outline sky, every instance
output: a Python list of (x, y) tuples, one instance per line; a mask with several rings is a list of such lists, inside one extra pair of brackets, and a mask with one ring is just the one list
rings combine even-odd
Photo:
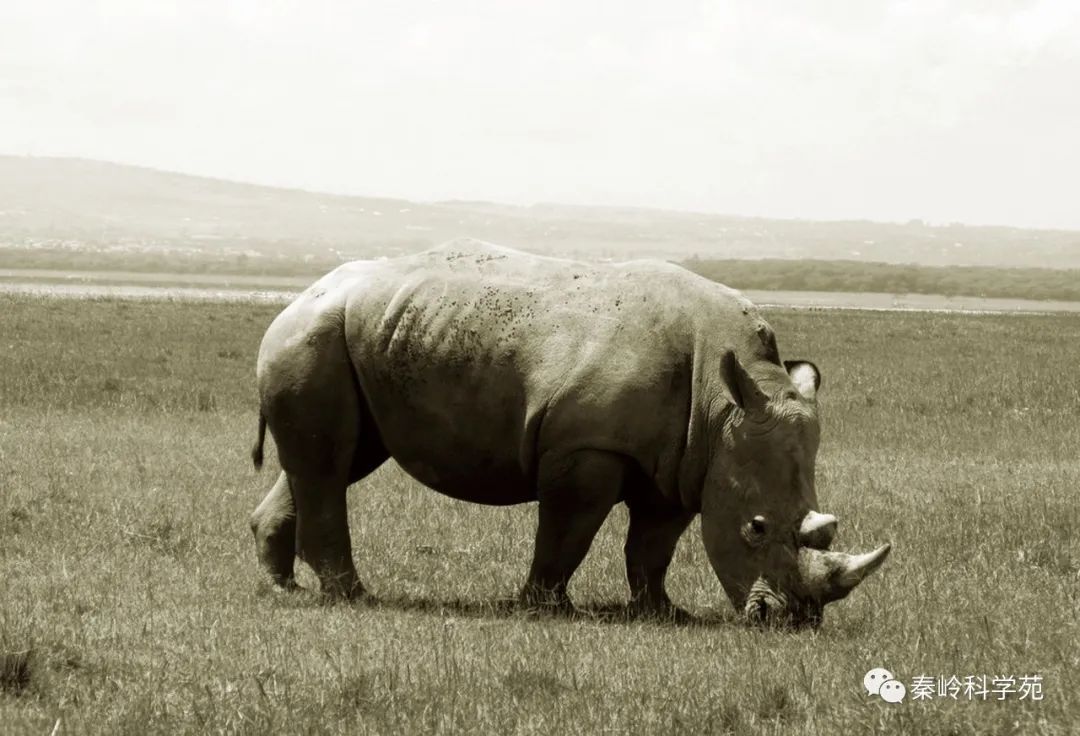
[(949, 222), (1080, 229), (1080, 4), (1074, 0), (849, 0), (654, 2), (596, 0), (389, 2), (204, 0), (8, 0), (0, 5), (0, 154), (80, 156), (245, 181), (332, 192), (424, 200), (459, 199), (643, 206), (767, 217)]

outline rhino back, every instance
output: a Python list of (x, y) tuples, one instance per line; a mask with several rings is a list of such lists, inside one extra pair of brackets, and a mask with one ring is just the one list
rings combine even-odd
[(532, 499), (537, 460), (543, 453), (588, 448), (609, 450), (631, 456), (668, 493), (675, 494), (693, 402), (695, 355), (716, 341), (729, 344), (746, 332), (746, 303), (737, 294), (667, 264), (642, 262), (617, 265), (587, 264), (532, 256), (476, 242), (457, 243), (410, 257), (348, 266), (329, 283), (344, 294), (346, 341), (359, 381), (385, 446), (404, 469), (429, 486), (454, 497), (485, 503), (516, 503)]

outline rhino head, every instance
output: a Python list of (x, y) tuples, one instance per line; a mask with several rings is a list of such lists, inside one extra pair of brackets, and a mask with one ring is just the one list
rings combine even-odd
[(836, 533), (836, 517), (818, 512), (814, 482), (819, 436), (817, 397), (821, 379), (816, 366), (804, 361), (785, 362), (784, 367), (765, 362), (753, 365), (753, 375), (728, 351), (721, 362), (721, 379), (731, 400), (709, 420), (715, 428), (712, 458), (702, 491), (702, 533), (709, 561), (731, 601), (753, 623), (818, 626), (826, 603), (843, 598), (884, 561), (891, 547), (886, 544), (867, 554), (852, 555), (828, 550)]

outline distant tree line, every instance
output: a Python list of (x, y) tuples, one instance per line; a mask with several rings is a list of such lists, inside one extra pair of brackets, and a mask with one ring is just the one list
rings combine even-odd
[(834, 260), (829, 261), (772, 259), (759, 261), (690, 259), (681, 264), (703, 276), (739, 289), (770, 290), (938, 294), (948, 296), (970, 296), (1080, 301), (1080, 270), (1064, 270), (1045, 268), (1000, 268), (977, 266), (929, 266)]
[[(906, 293), (1080, 301), (1080, 269), (1006, 268), (975, 266), (926, 266), (840, 260), (746, 260), (690, 258), (680, 264), (699, 274), (742, 290), (765, 290)], [(102, 271), (156, 272), (161, 273), (309, 277), (314, 279), (350, 257), (339, 254), (300, 257), (285, 254), (257, 255), (151, 250), (139, 252), (116, 252), (70, 249), (0, 248), (0, 269), (53, 269), (73, 272)]]

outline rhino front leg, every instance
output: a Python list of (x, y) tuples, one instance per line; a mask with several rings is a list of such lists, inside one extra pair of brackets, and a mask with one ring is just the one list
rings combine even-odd
[(627, 577), (631, 592), (630, 611), (636, 615), (670, 618), (679, 621), (691, 620), (689, 614), (673, 605), (665, 590), (664, 581), (678, 541), (694, 516), (682, 510), (658, 506), (642, 502), (630, 502), (629, 506), (630, 520), (625, 549)]
[(294, 561), (296, 549), (296, 513), (286, 473), (282, 472), (272, 488), (250, 517), (250, 523), (256, 542), (259, 561), (275, 586), (282, 589), (296, 588), (294, 577)]
[(521, 594), (521, 604), (527, 607), (572, 612), (573, 607), (567, 594), (568, 583), (587, 553), (593, 539), (619, 497), (625, 473), (625, 460), (620, 456), (605, 452), (586, 450), (556, 457), (546, 456), (541, 462), (538, 479), (539, 518), (533, 559), (527, 581)]

